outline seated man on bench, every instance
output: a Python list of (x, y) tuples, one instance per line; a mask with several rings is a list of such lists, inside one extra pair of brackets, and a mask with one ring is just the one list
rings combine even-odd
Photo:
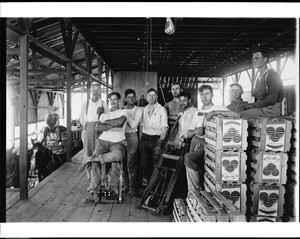
[[(110, 105), (110, 111), (106, 113), (101, 114), (98, 124), (97, 129), (100, 134), (97, 140), (94, 151), (92, 156), (88, 157), (83, 160), (79, 171), (83, 168), (91, 164), (90, 176), (88, 179), (90, 183), (88, 190), (92, 196), (94, 202), (100, 202), (100, 196), (101, 180), (104, 180), (105, 174), (106, 163), (118, 162), (122, 161), (125, 154), (125, 149), (127, 145), (125, 134), (125, 130), (127, 122), (127, 111), (123, 109), (120, 109), (119, 105), (121, 96), (118, 92), (111, 92), (108, 96), (109, 101)], [(112, 171), (118, 174), (117, 169), (112, 168)], [(89, 202), (89, 199), (84, 200)]]
[(46, 145), (47, 140), (47, 136), (49, 132), (52, 132), (56, 134), (56, 142), (58, 145), (62, 143), (61, 134), (62, 132), (66, 131), (66, 127), (59, 125), (60, 118), (58, 113), (56, 113), (57, 109), (58, 108), (54, 106), (50, 106), (49, 109), (49, 113), (46, 115), (45, 120), (46, 126), (42, 128), (43, 134), (43, 138), (42, 143), (45, 143)]

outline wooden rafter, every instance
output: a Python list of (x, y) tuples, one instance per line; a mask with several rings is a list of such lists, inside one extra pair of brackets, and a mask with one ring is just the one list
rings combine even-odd
[(103, 69), (103, 62), (101, 58), (97, 56), (97, 61), (98, 75), (99, 80), (101, 80)]
[[(55, 74), (66, 73), (66, 70), (62, 69), (28, 69), (28, 73), (36, 73), (51, 74)], [(20, 71), (20, 69), (7, 69), (7, 72), (10, 73), (19, 73)]]

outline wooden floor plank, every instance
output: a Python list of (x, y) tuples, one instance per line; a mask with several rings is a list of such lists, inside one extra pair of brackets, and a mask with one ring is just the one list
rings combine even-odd
[[(85, 203), (81, 201), (78, 205), (77, 207), (72, 214), (69, 220), (67, 221), (72, 222), (88, 222), (95, 207), (95, 203)], [(84, 193), (84, 198), (90, 197), (90, 193), (86, 191), (85, 195)]]
[(168, 215), (164, 215), (163, 217), (163, 221), (166, 222), (172, 222), (173, 221), (173, 217), (172, 213)]
[(88, 187), (88, 182), (85, 174), (84, 172), (81, 178), (81, 179), (71, 191), (69, 195), (65, 200), (65, 201), (60, 204), (56, 212), (53, 214), (49, 220), (49, 222), (67, 222), (70, 218), (72, 214), (76, 209), (81, 202), (86, 192), (86, 188)]
[(74, 169), (74, 173), (64, 181), (60, 187), (49, 199), (29, 220), (29, 222), (48, 222), (51, 217), (56, 211), (60, 204), (63, 203), (70, 193), (70, 192), (75, 186), (83, 176), (83, 173), (80, 174), (76, 172), (77, 171), (77, 166), (75, 171)]
[(110, 216), (109, 221), (110, 222), (128, 222), (130, 206), (130, 197), (127, 196), (123, 199), (122, 203), (113, 203), (113, 205)]
[(18, 201), (20, 197), (20, 188), (6, 188), (6, 208), (9, 208), (10, 207)]
[(9, 222), (27, 222), (34, 213), (42, 206), (43, 206), (55, 191), (59, 188), (62, 183), (61, 179), (62, 180), (71, 175), (74, 171), (74, 167), (66, 167), (64, 171), (56, 177), (51, 179), (43, 188), (43, 190), (40, 190), (34, 194), (31, 198), (24, 200), (20, 200), (21, 202), (21, 206), (16, 205), (19, 203), (15, 204), (7, 210), (6, 215), (6, 221)]
[(78, 152), (77, 162), (67, 162), (58, 170), (44, 180), (29, 192), (30, 198), (26, 200), (20, 200), (9, 207), (7, 211), (7, 222), (38, 222), (42, 221), (57, 222), (131, 222), (172, 222), (172, 215), (168, 216), (164, 216), (138, 206), (140, 199), (135, 197), (131, 198), (124, 194), (124, 199), (121, 204), (115, 203), (83, 203), (82, 199), (91, 195), (86, 190), (89, 184), (84, 171), (79, 173), (77, 170), (78, 166), (82, 159), (82, 152)]
[(162, 222), (164, 221), (163, 216), (156, 212), (149, 210), (147, 210), (147, 214), (148, 222)]
[(95, 207), (89, 220), (89, 222), (109, 222), (109, 217), (110, 219), (111, 212), (113, 205), (112, 203), (104, 203), (106, 204), (97, 203)]
[(80, 164), (83, 159), (83, 150), (80, 151), (75, 155), (72, 157), (72, 162), (74, 162)]
[[(66, 168), (68, 168), (68, 163), (66, 163), (62, 165), (62, 166), (52, 173), (41, 182), (35, 187), (28, 192), (28, 198), (30, 198), (35, 194), (41, 190), (49, 181), (61, 173)], [(15, 211), (27, 201), (25, 200), (20, 200), (20, 195), (15, 195), (17, 196), (13, 199), (16, 203), (11, 204), (11, 201), (7, 202), (6, 208), (7, 212), (13, 204), (14, 208), (15, 209), (11, 209)]]
[(148, 222), (147, 211), (147, 210), (141, 207), (139, 207), (140, 198), (134, 197), (132, 197), (131, 200), (129, 216), (129, 222)]

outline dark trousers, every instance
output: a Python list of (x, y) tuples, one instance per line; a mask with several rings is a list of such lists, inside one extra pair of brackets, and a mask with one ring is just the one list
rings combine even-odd
[(142, 152), (142, 165), (141, 163), (142, 169), (142, 173), (145, 178), (146, 178), (148, 182), (150, 178), (153, 171), (153, 168), (156, 162), (157, 157), (155, 156), (154, 152), (154, 148), (155, 148), (157, 144), (157, 140), (158, 140), (160, 136), (156, 135), (153, 136), (149, 135), (143, 133), (141, 138)]

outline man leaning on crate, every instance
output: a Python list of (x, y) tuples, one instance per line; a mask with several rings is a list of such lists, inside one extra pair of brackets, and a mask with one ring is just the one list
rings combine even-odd
[(205, 142), (204, 138), (205, 124), (205, 119), (210, 119), (216, 114), (220, 114), (224, 116), (233, 117), (239, 117), (238, 113), (230, 111), (226, 108), (227, 107), (214, 105), (212, 101), (213, 95), (213, 88), (209, 85), (202, 85), (199, 89), (200, 97), (203, 104), (202, 108), (194, 113), (190, 126), (187, 133), (188, 137), (192, 139), (190, 146), (190, 152), (185, 155), (184, 161), (186, 168), (186, 172), (188, 188), (188, 191), (195, 191), (204, 190), (204, 148)]

